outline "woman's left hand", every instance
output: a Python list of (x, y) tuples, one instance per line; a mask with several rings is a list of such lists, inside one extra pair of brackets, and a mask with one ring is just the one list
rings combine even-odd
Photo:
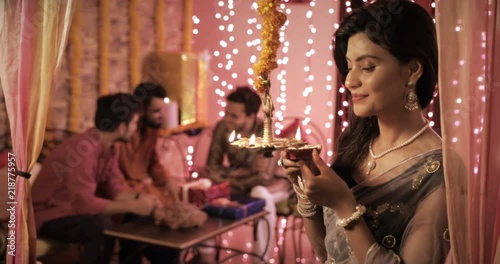
[(320, 157), (318, 151), (314, 149), (312, 157), (313, 162), (319, 170), (320, 174), (315, 176), (311, 170), (303, 160), (299, 162), (303, 181), (304, 193), (310, 201), (317, 205), (329, 207), (335, 210), (336, 208), (354, 204), (355, 205), (355, 199), (347, 185)]

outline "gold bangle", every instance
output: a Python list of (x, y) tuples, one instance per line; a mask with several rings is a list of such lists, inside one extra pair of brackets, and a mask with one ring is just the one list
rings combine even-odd
[(308, 199), (302, 192), (297, 189), (299, 187), (297, 186), (294, 184), (293, 183), (293, 188), (299, 198), (304, 200), (308, 200)]
[(299, 214), (303, 217), (311, 217), (315, 215), (319, 210), (320, 206), (319, 208), (317, 205), (311, 203), (306, 205), (303, 204), (299, 202), (297, 205), (297, 210)]

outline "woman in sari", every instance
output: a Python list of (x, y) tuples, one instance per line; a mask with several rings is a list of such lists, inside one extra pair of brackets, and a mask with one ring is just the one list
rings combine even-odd
[[(436, 34), (433, 20), (423, 8), (409, 1), (400, 0), (376, 2), (355, 11), (344, 20), (335, 34), (334, 58), (347, 91), (350, 108), (349, 125), (341, 135), (337, 147), (337, 156), (331, 168), (326, 165), (315, 150), (312, 156), (313, 163), (293, 160), (284, 151), (278, 164), (284, 167), (294, 185), (298, 198), (297, 210), (302, 214), (308, 237), (319, 259), (327, 263), (444, 263), (449, 250), (449, 239), (442, 160), (441, 139), (429, 126), (429, 122), (424, 118), (422, 110), (427, 107), (432, 99), (437, 79), (438, 60)], [(313, 164), (318, 168), (312, 168), (305, 164)]]

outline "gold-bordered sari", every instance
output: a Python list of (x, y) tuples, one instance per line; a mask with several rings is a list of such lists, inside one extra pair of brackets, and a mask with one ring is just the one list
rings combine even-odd
[[(366, 256), (365, 263), (443, 263), (450, 249), (446, 205), (446, 197), (443, 170), (442, 149), (435, 149), (412, 157), (407, 159), (388, 170), (364, 181), (351, 188), (358, 203), (365, 205), (367, 209), (363, 217), (369, 227), (377, 242), (370, 248)], [(347, 239), (344, 229), (335, 225), (337, 218), (333, 210), (324, 206), (323, 211), (326, 230), (325, 243), (329, 257), (325, 263), (357, 263)]]

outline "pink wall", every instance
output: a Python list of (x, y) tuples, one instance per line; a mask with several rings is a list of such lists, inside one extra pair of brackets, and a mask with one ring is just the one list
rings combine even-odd
[[(336, 70), (333, 61), (330, 48), (331, 38), (334, 31), (334, 25), (338, 20), (338, 1), (315, 1), (315, 6), (311, 7), (307, 4), (286, 4), (284, 10), (289, 9), (288, 22), (283, 31), (284, 35), (284, 40), (289, 42), (288, 52), (284, 53), (281, 47), (277, 59), (288, 57), (288, 63), (273, 71), (271, 78), (272, 85), (271, 91), (275, 104), (277, 119), (281, 115), (288, 117), (310, 118), (312, 123), (304, 126), (305, 129), (310, 128), (312, 134), (323, 137), (322, 142), (325, 156), (332, 147), (328, 140), (332, 138), (333, 130), (334, 103)], [(255, 27), (261, 20), (253, 6), (254, 0), (242, 0), (234, 1), (234, 6), (228, 6), (228, 1), (216, 1), (194, 0), (194, 13), (195, 19), (193, 29), (198, 31), (193, 37), (193, 51), (198, 52), (206, 51), (211, 55), (210, 65), (211, 75), (219, 77), (209, 83), (209, 117), (212, 123), (216, 122), (223, 107), (224, 98), (230, 90), (222, 82), (235, 86), (249, 83), (249, 79), (253, 77), (247, 70), (254, 65), (250, 60), (252, 56), (260, 56), (256, 45), (248, 47), (246, 42), (260, 40), (260, 30)], [(286, 91), (286, 103), (280, 103), (282, 95), (278, 75), (281, 70), (287, 71), (284, 76)], [(306, 98), (302, 95), (307, 86), (314, 88)], [(229, 69), (225, 68), (229, 61), (226, 56), (229, 52), (231, 56), (232, 65)], [(312, 49), (314, 53), (308, 60), (305, 53)], [(306, 80), (311, 74), (315, 78), (307, 84)], [(227, 32), (229, 24), (233, 24), (233, 32)], [(309, 115), (305, 113), (307, 105), (311, 106)], [(249, 24), (248, 21), (257, 17), (256, 23)], [(309, 11), (313, 11), (310, 19), (305, 16)], [(315, 33), (310, 32), (310, 24), (316, 29)], [(226, 41), (227, 47), (221, 47), (221, 41)], [(309, 73), (304, 70), (307, 65), (311, 68)], [(214, 51), (220, 51), (219, 57), (214, 55)], [(312, 44), (308, 44), (309, 37), (313, 40)], [(220, 19), (216, 18), (216, 13), (220, 13)], [(223, 32), (219, 29), (220, 25), (224, 26)], [(233, 53), (234, 48), (238, 49), (237, 54)], [(282, 105), (286, 108), (279, 112)], [(331, 90), (327, 89), (327, 85), (331, 85)], [(222, 64), (222, 68), (218, 68), (218, 64)], [(285, 120), (281, 125), (287, 125)], [(227, 15), (227, 22), (223, 19)], [(221, 92), (216, 94), (218, 88)], [(234, 40), (229, 39), (233, 36)], [(321, 141), (317, 139), (312, 141)]]

